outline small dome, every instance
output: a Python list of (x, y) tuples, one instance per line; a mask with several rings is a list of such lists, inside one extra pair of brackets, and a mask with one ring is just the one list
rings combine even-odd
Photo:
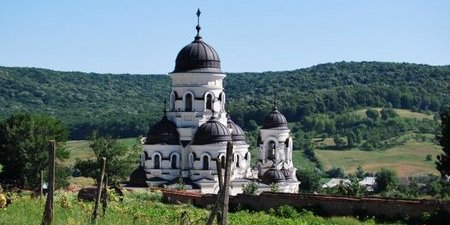
[(286, 180), (293, 180), (294, 178), (294, 174), (292, 170), (286, 169), (283, 167), (281, 170), (281, 171), (283, 174)]
[(222, 73), (220, 66), (220, 59), (217, 53), (213, 47), (204, 42), (200, 36), (196, 36), (194, 41), (181, 49), (177, 56), (176, 61), (175, 69), (172, 73), (189, 72), (205, 72)]
[(209, 120), (198, 128), (194, 137), (193, 145), (200, 145), (216, 143), (221, 142), (225, 142), (232, 141), (230, 133), (228, 128), (217, 120), (213, 115), (210, 120)]
[(137, 168), (131, 173), (130, 178), (129, 185), (135, 187), (145, 187), (147, 186), (146, 179), (147, 179), (146, 174), (143, 168), (139, 166), (138, 168)]
[(232, 121), (230, 117), (228, 117), (227, 123), (227, 127), (233, 131), (231, 133), (232, 141), (241, 141), (245, 142), (245, 134), (241, 127), (236, 124)]
[(171, 121), (164, 115), (162, 119), (157, 123), (149, 130), (145, 144), (157, 144), (178, 145), (179, 143), (179, 134), (175, 123)]
[(282, 171), (276, 169), (276, 168), (273, 167), (271, 168), (265, 172), (262, 178), (263, 182), (268, 183), (277, 183), (285, 181), (286, 179)]
[(281, 130), (288, 129), (287, 122), (287, 121), (284, 115), (278, 111), (277, 107), (275, 106), (274, 106), (272, 111), (265, 117), (264, 122), (262, 129), (279, 129)]

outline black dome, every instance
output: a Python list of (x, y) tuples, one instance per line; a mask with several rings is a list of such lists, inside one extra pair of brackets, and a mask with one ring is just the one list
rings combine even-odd
[(179, 143), (179, 134), (177, 130), (176, 124), (168, 119), (166, 116), (162, 116), (164, 117), (150, 129), (147, 135), (146, 143), (144, 144), (157, 144), (178, 145)]
[(294, 178), (294, 174), (292, 170), (288, 169), (285, 169), (284, 166), (281, 170), (281, 171), (283, 174), (286, 180), (293, 180)]
[(177, 56), (176, 61), (175, 69), (172, 73), (185, 72), (209, 72), (222, 73), (220, 66), (220, 59), (217, 53), (214, 48), (204, 42), (200, 36), (196, 36), (194, 41), (181, 49)]
[(130, 178), (129, 185), (135, 187), (147, 187), (146, 179), (147, 180), (146, 174), (144, 170), (140, 165), (137, 169), (136, 169), (131, 173)]
[(227, 127), (230, 129), (232, 129), (231, 135), (232, 141), (239, 142), (237, 141), (241, 141), (245, 142), (245, 134), (241, 127), (236, 124), (228, 117), (227, 123)]
[(268, 183), (277, 183), (282, 182), (286, 180), (284, 175), (282, 171), (275, 169), (277, 168), (272, 167), (264, 173), (263, 178), (262, 177), (263, 182)]
[(222, 124), (213, 116), (212, 116), (210, 120), (209, 120), (198, 128), (194, 137), (193, 145), (199, 145), (216, 143), (232, 141), (231, 136), (229, 130), (226, 126)]
[(284, 115), (279, 112), (276, 107), (277, 106), (274, 106), (272, 111), (265, 117), (264, 122), (262, 129), (288, 129), (287, 122), (287, 121)]

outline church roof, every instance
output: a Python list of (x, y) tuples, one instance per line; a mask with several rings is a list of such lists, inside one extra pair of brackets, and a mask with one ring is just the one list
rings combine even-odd
[(229, 116), (227, 122), (227, 127), (232, 130), (231, 133), (232, 141), (241, 141), (245, 142), (245, 134), (241, 127), (234, 123), (234, 120), (233, 122)]
[(232, 141), (230, 132), (228, 128), (226, 126), (219, 122), (216, 117), (212, 116), (208, 121), (200, 126), (197, 130), (194, 137), (193, 144), (194, 145), (198, 145), (211, 144), (215, 143)]
[[(197, 31), (194, 41), (189, 44), (180, 50), (176, 58), (176, 64), (173, 73), (188, 72), (197, 72), (218, 73), (222, 73), (220, 66), (220, 60), (219, 56), (213, 47), (204, 42), (202, 38), (199, 33), (201, 28), (200, 28), (199, 23), (196, 27)], [(200, 15), (200, 11), (197, 11), (198, 19)]]
[(271, 112), (265, 117), (264, 122), (262, 129), (274, 129), (283, 130), (288, 129), (287, 122), (287, 121), (284, 115), (280, 112), (278, 110), (275, 104)]
[(168, 119), (166, 115), (164, 115), (163, 118), (150, 129), (147, 135), (146, 143), (144, 144), (157, 144), (178, 145), (179, 143), (179, 134), (177, 130), (176, 124)]
[(286, 179), (282, 171), (278, 170), (274, 167), (271, 168), (265, 172), (262, 178), (262, 181), (269, 184), (272, 183), (277, 183), (285, 181)]

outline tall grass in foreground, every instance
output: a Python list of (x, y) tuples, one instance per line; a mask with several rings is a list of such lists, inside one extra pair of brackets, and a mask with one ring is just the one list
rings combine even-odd
[[(156, 192), (136, 191), (126, 193), (123, 203), (112, 198), (105, 216), (99, 217), (97, 224), (120, 225), (129, 225), (152, 224), (164, 225), (177, 224), (204, 224), (209, 213), (208, 210), (194, 207), (190, 205), (169, 205), (160, 202), (161, 193)], [(311, 212), (298, 212), (291, 207), (281, 207), (278, 209), (271, 210), (268, 212), (250, 212), (244, 210), (229, 214), (229, 224), (244, 225), (260, 224), (285, 225), (297, 224), (302, 225), (345, 225), (376, 224), (374, 220), (369, 220), (362, 222), (354, 218), (348, 217), (342, 217), (324, 218), (313, 215)], [(12, 204), (6, 209), (0, 209), (0, 225), (17, 225), (40, 224), (44, 207), (44, 200), (33, 198), (26, 195), (22, 196), (14, 195)], [(76, 199), (76, 195), (72, 193), (58, 192), (55, 198), (54, 225), (81, 225), (90, 224), (90, 218), (93, 208), (93, 202), (80, 202)]]

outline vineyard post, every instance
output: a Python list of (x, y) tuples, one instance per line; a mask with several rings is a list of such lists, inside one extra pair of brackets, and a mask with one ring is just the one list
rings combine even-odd
[(54, 205), (54, 199), (55, 177), (55, 160), (56, 144), (54, 140), (50, 140), (49, 143), (49, 173), (48, 180), (49, 178), (47, 190), (48, 188), (48, 191), (47, 196), (44, 213), (41, 225), (48, 225), (52, 224), (54, 211), (53, 213)]
[(233, 151), (233, 146), (231, 142), (227, 142), (226, 162), (225, 177), (224, 181), (223, 190), (224, 194), (223, 198), (222, 211), (222, 219), (220, 224), (223, 225), (227, 225), (227, 220), (229, 204), (230, 183), (232, 163)]
[(100, 161), (100, 167), (101, 171), (100, 176), (98, 179), (97, 186), (96, 198), (95, 205), (92, 217), (92, 223), (94, 224), (96, 223), (97, 215), (98, 215), (97, 213), (100, 201), (102, 189), (103, 184), (103, 180), (105, 172), (106, 157), (102, 157)]
[(102, 213), (103, 217), (105, 215), (108, 204), (108, 177), (106, 173), (105, 176), (105, 180), (103, 190), (104, 194), (102, 200), (102, 207), (103, 215)]
[(44, 172), (42, 169), (40, 172), (40, 192), (39, 199), (42, 200), (43, 194), (44, 177)]
[[(223, 190), (223, 179), (222, 167), (222, 163), (223, 163), (220, 157), (218, 157), (216, 161), (217, 172), (218, 174), (219, 192), (222, 192)], [(218, 211), (217, 214), (217, 220), (218, 224), (220, 224), (222, 220), (221, 211)], [(219, 203), (220, 205), (220, 200)]]

